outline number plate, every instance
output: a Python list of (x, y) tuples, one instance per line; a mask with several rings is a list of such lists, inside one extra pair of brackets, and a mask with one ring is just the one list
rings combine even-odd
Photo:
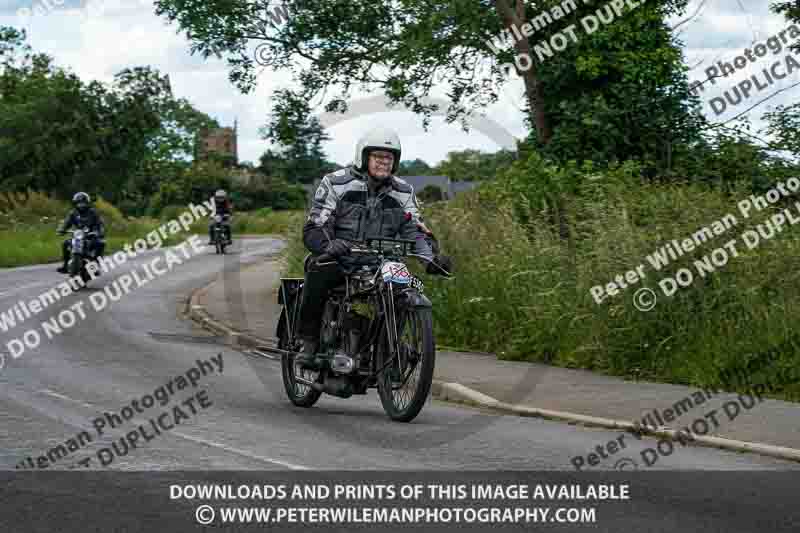
[(401, 284), (407, 284), (411, 283), (412, 277), (405, 264), (397, 262), (386, 262), (381, 269), (381, 275), (384, 282), (391, 282)]

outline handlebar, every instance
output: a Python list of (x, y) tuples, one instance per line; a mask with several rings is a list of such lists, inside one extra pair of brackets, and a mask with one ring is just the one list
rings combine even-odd
[[(376, 255), (382, 252), (379, 250), (364, 248), (352, 247), (350, 251), (351, 256)], [(327, 264), (331, 264), (337, 261), (335, 257), (326, 253), (324, 253), (316, 258), (315, 262), (319, 265)]]
[(79, 231), (83, 231), (86, 235), (91, 236), (98, 236), (99, 234), (95, 231), (91, 231), (87, 229), (71, 229), (67, 230), (63, 230), (56, 232), (62, 235), (69, 233), (73, 234)]

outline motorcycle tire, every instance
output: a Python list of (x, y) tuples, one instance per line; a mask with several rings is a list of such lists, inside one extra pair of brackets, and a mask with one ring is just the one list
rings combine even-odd
[[(281, 364), (283, 381), (286, 392), (290, 400), (295, 406), (307, 408), (312, 407), (318, 400), (323, 392), (312, 389), (309, 385), (297, 383), (295, 379), (295, 371), (297, 367), (294, 363), (295, 355), (285, 354), (281, 354)], [(286, 308), (284, 308), (279, 319), (278, 328), (278, 349), (283, 350), (290, 350), (289, 335), (287, 324)], [(312, 379), (306, 375), (311, 371), (305, 371), (306, 379)]]
[[(402, 372), (401, 376), (406, 375), (408, 364), (403, 368), (398, 368), (398, 361), (394, 361), (378, 375), (378, 391), (384, 411), (392, 420), (402, 422), (410, 422), (419, 414), (429, 396), (434, 374), (435, 362), (435, 343), (432, 320), (432, 310), (428, 308), (412, 308), (406, 312), (406, 319), (402, 322), (405, 325), (413, 322), (420, 338), (417, 348), (419, 356), (407, 378), (405, 385), (410, 381), (411, 375), (419, 369), (419, 374), (412, 392), (411, 398), (406, 405), (398, 405), (398, 398), (401, 388), (395, 388), (392, 369), (396, 369)], [(384, 365), (389, 353), (386, 336), (384, 332), (380, 344), (380, 356), (378, 360)], [(402, 338), (402, 331), (398, 328), (398, 338)]]
[(81, 270), (82, 270), (81, 266), (83, 262), (81, 255), (74, 254), (71, 258), (68, 264), (68, 272), (71, 277), (75, 277), (79, 275)]

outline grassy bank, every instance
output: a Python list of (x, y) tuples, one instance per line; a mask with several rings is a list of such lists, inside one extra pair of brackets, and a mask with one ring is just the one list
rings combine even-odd
[[(25, 195), (0, 194), (0, 268), (7, 268), (35, 264), (61, 261), (61, 244), (65, 238), (55, 233), (59, 224), (70, 210), (68, 204), (37, 193)], [(113, 253), (142, 238), (168, 220), (176, 219), (187, 207), (166, 209), (159, 218), (126, 218), (113, 206), (99, 199), (95, 204), (106, 225), (106, 253)], [(234, 237), (244, 234), (282, 234), (287, 232), (289, 227), (302, 223), (303, 211), (280, 211), (276, 212), (267, 209), (254, 212), (235, 214), (233, 226)], [(196, 233), (204, 237), (208, 234), (208, 218), (196, 222), (188, 231), (169, 237), (167, 245), (177, 244), (191, 234)]]
[[(800, 254), (800, 227), (785, 226), (784, 230), (750, 251), (740, 237), (788, 203), (742, 217), (736, 204), (751, 194), (743, 188), (723, 192), (699, 185), (657, 185), (640, 183), (633, 173), (619, 172), (586, 176), (569, 194), (545, 195), (499, 186), (464, 195), (427, 216), (457, 265), (457, 280), (429, 285), (434, 304), (438, 342), (468, 349), (497, 352), (503, 358), (594, 370), (614, 375), (697, 386), (716, 386), (729, 390), (745, 390), (748, 384), (769, 383), (774, 396), (796, 400), (800, 395), (800, 340), (792, 328), (800, 317), (800, 275), (795, 267)], [(646, 257), (672, 239), (681, 241), (728, 214), (736, 215), (736, 225), (658, 271)], [(598, 304), (589, 293), (593, 286), (604, 285), (641, 264), (645, 279)], [(694, 262), (733, 239), (738, 254), (714, 272), (701, 277)], [(694, 273), (694, 282), (667, 298), (657, 283), (684, 267)], [(638, 310), (633, 303), (634, 293), (644, 287), (653, 290), (659, 301), (651, 311)]]
[[(304, 214), (303, 210), (290, 210), (274, 211), (268, 208), (264, 208), (257, 211), (247, 212), (234, 212), (231, 228), (233, 237), (244, 235), (286, 235), (298, 226), (302, 226)], [(202, 235), (208, 235), (208, 229), (209, 219), (198, 220), (191, 228), (192, 232)], [(170, 209), (162, 214), (161, 219), (168, 220), (174, 210)], [(175, 210), (175, 218), (181, 210)]]

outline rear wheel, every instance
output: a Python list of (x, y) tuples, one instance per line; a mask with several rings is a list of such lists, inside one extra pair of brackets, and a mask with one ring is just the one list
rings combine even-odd
[[(285, 389), (290, 400), (295, 405), (301, 407), (312, 407), (317, 401), (322, 393), (313, 389), (309, 385), (296, 381), (297, 376), (313, 382), (318, 380), (319, 372), (313, 370), (300, 368), (295, 362), (295, 355), (283, 353), (281, 357), (282, 376)], [(289, 333), (287, 323), (286, 309), (284, 308), (279, 319), (278, 334), (278, 349), (286, 351), (294, 351), (290, 345)]]
[[(393, 421), (410, 422), (418, 415), (429, 395), (435, 367), (435, 345), (432, 322), (432, 311), (428, 308), (410, 308), (402, 313), (398, 321), (398, 357), (382, 371), (378, 378), (378, 390), (384, 410)], [(379, 359), (385, 364), (389, 353), (385, 334), (380, 345), (384, 356)]]

